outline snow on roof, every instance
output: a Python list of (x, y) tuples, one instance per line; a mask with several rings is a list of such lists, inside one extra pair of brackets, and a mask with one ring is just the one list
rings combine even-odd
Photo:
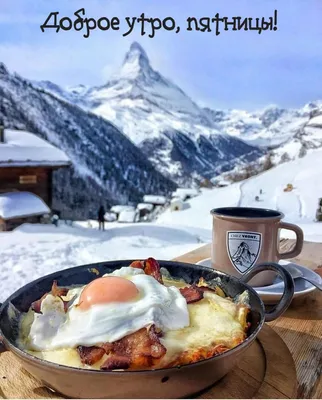
[(136, 209), (132, 206), (124, 205), (116, 205), (111, 207), (110, 211), (118, 214), (122, 212), (123, 211), (132, 210), (132, 211)]
[(36, 166), (34, 165), (59, 166), (68, 165), (70, 161), (66, 154), (62, 151), (34, 134), (26, 131), (4, 129), (4, 143), (0, 142), (0, 166)]
[(198, 189), (192, 188), (177, 188), (175, 192), (173, 192), (173, 197), (177, 197), (188, 196), (196, 196), (200, 194), (200, 192)]
[(154, 207), (154, 205), (150, 203), (141, 203), (137, 204), (137, 210), (145, 210), (152, 211)]
[(143, 198), (144, 203), (148, 203), (160, 205), (164, 205), (165, 204), (167, 200), (165, 196), (149, 195), (145, 195)]
[(0, 218), (7, 220), (14, 218), (25, 217), (35, 215), (41, 215), (49, 213), (50, 211), (49, 207), (37, 196), (31, 193), (27, 192), (10, 192), (8, 193), (0, 194)]

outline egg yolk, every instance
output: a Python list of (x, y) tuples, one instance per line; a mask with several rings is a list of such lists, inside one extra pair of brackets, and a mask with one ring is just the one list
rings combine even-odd
[(79, 307), (81, 310), (85, 310), (89, 309), (92, 305), (112, 303), (113, 302), (126, 302), (132, 300), (137, 297), (139, 292), (137, 288), (133, 282), (124, 278), (115, 276), (109, 277), (104, 277), (96, 279), (87, 285), (83, 290), (80, 297), (79, 303)]

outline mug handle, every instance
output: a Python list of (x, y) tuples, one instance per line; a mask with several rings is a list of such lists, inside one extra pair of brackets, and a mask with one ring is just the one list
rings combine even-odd
[(295, 232), (296, 236), (296, 241), (295, 245), (292, 250), (289, 251), (284, 253), (279, 253), (278, 249), (277, 251), (277, 255), (278, 259), (286, 259), (293, 258), (297, 256), (301, 253), (303, 247), (304, 239), (304, 235), (302, 229), (298, 226), (294, 224), (284, 222), (280, 222), (279, 225), (279, 229), (284, 229), (289, 230)]
[(272, 310), (268, 311), (265, 310), (265, 322), (269, 322), (275, 320), (285, 312), (291, 303), (293, 297), (294, 291), (294, 282), (292, 277), (290, 273), (284, 268), (280, 265), (276, 263), (272, 262), (273, 263), (268, 262), (259, 264), (252, 268), (243, 275), (240, 279), (241, 282), (246, 283), (256, 275), (261, 272), (269, 270), (273, 271), (280, 275), (284, 283), (284, 289), (283, 294), (280, 300), (276, 306)]

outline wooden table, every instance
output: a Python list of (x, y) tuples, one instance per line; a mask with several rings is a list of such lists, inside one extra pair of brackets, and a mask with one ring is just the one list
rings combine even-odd
[[(287, 345), (295, 362), (298, 381), (298, 387), (297, 398), (322, 399), (322, 293), (316, 290), (303, 298), (294, 299), (288, 310), (278, 319), (268, 324), (277, 332)], [(293, 261), (315, 270), (320, 274), (322, 273), (322, 243), (317, 243), (305, 242), (302, 254), (293, 260)], [(210, 245), (205, 245), (191, 252), (177, 258), (175, 260), (191, 263), (195, 263), (210, 256)], [(281, 240), (281, 246), (283, 251), (288, 251), (294, 244), (294, 240)]]

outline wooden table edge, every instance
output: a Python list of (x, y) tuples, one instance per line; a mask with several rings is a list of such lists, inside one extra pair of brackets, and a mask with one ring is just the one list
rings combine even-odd
[[(258, 337), (260, 343), (265, 349), (265, 345), (269, 341), (271, 336), (278, 337), (278, 345), (277, 354), (283, 354), (283, 362), (288, 363), (288, 382), (290, 387), (288, 391), (283, 388), (270, 381), (270, 378), (273, 374), (273, 369), (275, 365), (272, 359), (271, 361), (272, 355), (270, 352), (265, 352), (267, 361), (266, 367), (266, 371), (264, 379), (262, 385), (267, 384), (274, 388), (276, 390), (283, 395), (291, 399), (297, 399), (298, 384), (297, 373), (295, 363), (291, 353), (287, 345), (274, 329), (265, 323), (261, 331), (259, 332)], [(284, 357), (288, 357), (286, 361)]]

